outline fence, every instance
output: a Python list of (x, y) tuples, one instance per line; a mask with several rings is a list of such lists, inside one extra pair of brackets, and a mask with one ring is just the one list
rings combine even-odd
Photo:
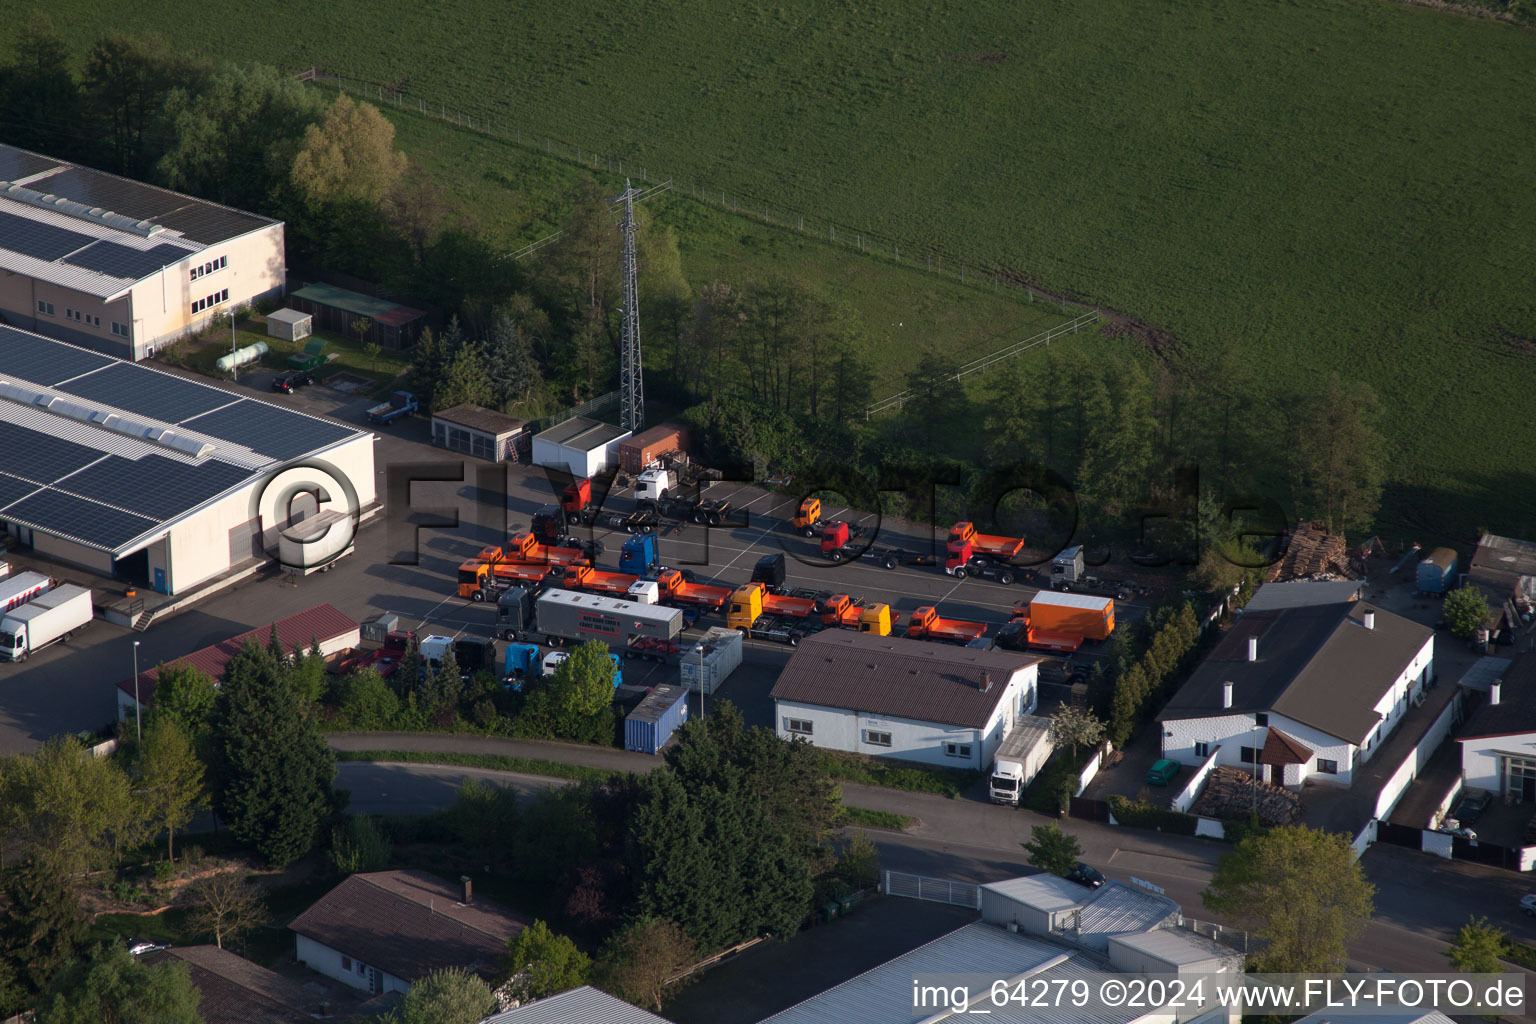
[(543, 430), (578, 416), (589, 416), (607, 411), (618, 406), (620, 398), (620, 391), (615, 390), (582, 403), (556, 411), (545, 418)]
[[(957, 254), (929, 244), (908, 245), (904, 253), (900, 239), (803, 213), (742, 190), (725, 190), (661, 173), (653, 175), (648, 167), (607, 156), (556, 139), (492, 112), (451, 110), (444, 104), (370, 81), (343, 77), (311, 67), (296, 74), (297, 79), (438, 120), (593, 169), (622, 176), (647, 185), (668, 185), (673, 192), (702, 203), (775, 226), (823, 239), (832, 244), (980, 288), (1017, 294), (1031, 302), (1040, 301), (1059, 306), (1063, 312), (1087, 307), (1036, 291), (1017, 272), (975, 255)], [(521, 259), (557, 238), (558, 233), (525, 246), (510, 255)]]
[(980, 909), (980, 886), (975, 883), (959, 882), (883, 870), (881, 890), (885, 894)]
[(1210, 922), (1204, 922), (1182, 916), (1178, 927), (1227, 946), (1232, 949), (1246, 953), (1250, 951), (1250, 938), (1248, 933), (1244, 930)]

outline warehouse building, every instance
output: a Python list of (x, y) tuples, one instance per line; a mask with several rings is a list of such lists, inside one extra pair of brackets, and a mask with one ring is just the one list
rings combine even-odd
[(433, 413), (432, 418), (432, 438), (435, 445), (494, 462), (525, 462), (530, 439), (525, 421), (473, 404), (461, 404)]
[(147, 366), (128, 363), (37, 335), (0, 325), (0, 507), (0, 530), (40, 553), (173, 596), (276, 551), (280, 528), (296, 519), (324, 511), (359, 513), (376, 504), (372, 435), (349, 426), (286, 409)]
[(589, 478), (618, 463), (618, 448), (633, 433), (612, 425), (577, 416), (551, 427), (535, 436), (532, 445), (532, 460), (535, 465), (568, 473), (577, 478)]
[(286, 277), (283, 223), (13, 147), (0, 144), (0, 271), (0, 321), (132, 361), (152, 356), (158, 347), (203, 327), (213, 315), (284, 291)]
[(314, 323), (320, 327), (348, 337), (358, 336), (357, 324), (367, 323), (360, 340), (379, 344), (382, 349), (394, 351), (410, 348), (414, 345), (427, 321), (427, 314), (422, 311), (331, 285), (317, 283), (308, 285), (291, 293), (287, 301), (294, 309), (312, 316)]

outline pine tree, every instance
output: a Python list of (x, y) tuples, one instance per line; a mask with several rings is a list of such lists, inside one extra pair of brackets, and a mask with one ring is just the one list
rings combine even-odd
[(509, 312), (501, 309), (493, 317), (485, 359), (487, 374), (493, 395), (493, 405), (507, 412), (528, 401), (543, 382), (531, 348), (522, 331)]
[(331, 807), (334, 758), (315, 724), (312, 706), (301, 698), (290, 666), (250, 643), (232, 658), (217, 707), (214, 733), (218, 770), (216, 806), (237, 838), (254, 846), (272, 865), (282, 867), (310, 850)]

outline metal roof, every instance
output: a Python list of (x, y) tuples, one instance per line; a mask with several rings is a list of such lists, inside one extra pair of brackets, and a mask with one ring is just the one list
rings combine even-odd
[(669, 684), (655, 685), (651, 691), (630, 713), (628, 718), (637, 721), (658, 722), (674, 705), (687, 698), (688, 690), (681, 686)]
[(975, 649), (833, 629), (807, 637), (798, 645), (771, 692), (772, 698), (891, 717), (975, 728), (984, 728), (1003, 699), (1013, 674), (1041, 660), (1033, 655)]
[(577, 416), (549, 428), (536, 436), (535, 440), (591, 451), (623, 438), (628, 434), (622, 428), (583, 417)]
[(423, 311), (410, 308), (389, 300), (366, 295), (324, 283), (313, 283), (290, 293), (290, 298), (299, 298), (356, 315), (395, 324), (404, 323), (426, 315)]
[(1047, 605), (1099, 611), (1113, 604), (1113, 599), (1106, 597), (1047, 591), (1040, 591), (1031, 600), (1031, 604)]
[(1020, 756), (1042, 744), (1049, 742), (1051, 719), (1043, 716), (1025, 715), (1016, 720), (1011, 730), (998, 749), (996, 757), (1000, 758)]
[(1101, 950), (1106, 948), (1109, 935), (1148, 931), (1177, 920), (1181, 913), (1179, 905), (1171, 899), (1116, 881), (1110, 881), (1087, 894), (1082, 910), (1076, 915), (1073, 937), (1080, 943)]
[(481, 1024), (672, 1024), (664, 1018), (620, 1000), (597, 989), (586, 985), (487, 1017)]
[(1454, 1024), (1453, 1018), (1434, 1010), (1374, 1007), (1355, 1009), (1329, 1009), (1302, 1018), (1294, 1024)]
[(1332, 604), (1356, 600), (1361, 594), (1365, 585), (1360, 581), (1347, 580), (1333, 581), (1297, 581), (1266, 583), (1260, 586), (1254, 595), (1243, 608), (1242, 613), (1321, 604)]
[(519, 432), (525, 427), (525, 421), (475, 404), (461, 404), (433, 413), (433, 420), (440, 420), (493, 436), (502, 436)]
[(1242, 954), (1200, 935), (1172, 928), (1160, 928), (1144, 932), (1115, 935), (1109, 940), (1114, 944), (1126, 946), (1176, 966), (1189, 966), (1216, 960), (1241, 959)]
[(1141, 1009), (1066, 1006), (1056, 1009), (991, 1006), (988, 991), (992, 980), (1013, 978), (1028, 971), (1039, 971), (1032, 977), (1069, 982), (1080, 979), (1094, 987), (1109, 976), (1085, 957), (1054, 944), (1008, 932), (996, 926), (978, 922), (963, 927), (766, 1019), (762, 1024), (911, 1024), (928, 1019), (944, 1007), (914, 1008), (913, 980), (928, 977), (948, 979), (951, 984), (968, 984), (972, 1008), (989, 1010), (984, 1019), (1001, 1024), (1126, 1024), (1144, 1014)]
[(1083, 905), (1090, 894), (1089, 890), (1054, 874), (1042, 873), (1034, 875), (1023, 876), (986, 884), (982, 888), (1033, 909), (1050, 912), (1075, 908)]
[(313, 320), (312, 314), (292, 309), (284, 308), (268, 314), (267, 318), (269, 322), (274, 321), (287, 324), (297, 324)]

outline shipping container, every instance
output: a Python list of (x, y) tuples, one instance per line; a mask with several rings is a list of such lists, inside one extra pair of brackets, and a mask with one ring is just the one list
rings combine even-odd
[(1416, 589), (1422, 594), (1442, 594), (1451, 590), (1457, 563), (1457, 555), (1453, 549), (1442, 547), (1434, 550), (1419, 562), (1416, 578)]
[(1105, 640), (1114, 630), (1114, 601), (1110, 598), (1067, 593), (1040, 592), (1031, 601), (1029, 607), (1029, 631), (1039, 634), (1066, 634), (1094, 640)]
[(399, 621), (399, 615), (391, 613), (385, 613), (361, 624), (360, 631), (361, 639), (368, 642), (383, 643), (388, 639), (390, 633), (398, 629)]
[(667, 423), (646, 430), (625, 440), (619, 445), (618, 452), (620, 467), (625, 473), (638, 474), (668, 452), (688, 449), (687, 428), (679, 424)]
[(707, 696), (713, 694), (743, 661), (743, 634), (739, 630), (722, 627), (713, 627), (706, 632), (699, 646), (702, 647), (702, 669), (700, 651), (684, 650), (680, 658), (680, 681), (682, 686), (691, 691), (700, 691)]
[(681, 687), (663, 684), (655, 687), (625, 719), (625, 745), (627, 750), (656, 754), (667, 744), (675, 730), (687, 720), (687, 690)]

